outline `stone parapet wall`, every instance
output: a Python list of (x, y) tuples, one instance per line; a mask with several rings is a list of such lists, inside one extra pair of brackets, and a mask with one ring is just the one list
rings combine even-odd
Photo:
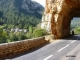
[(13, 42), (8, 43), (0, 44), (0, 59), (7, 57), (13, 56), (14, 55), (21, 54), (22, 53), (30, 50), (38, 47), (48, 42), (45, 40), (45, 37), (40, 37), (38, 38), (37, 38), (25, 40)]

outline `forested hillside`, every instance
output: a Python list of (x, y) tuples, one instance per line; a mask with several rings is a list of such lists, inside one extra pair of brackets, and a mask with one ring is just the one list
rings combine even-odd
[(0, 0), (0, 25), (4, 26), (2, 27), (4, 28), (8, 28), (9, 29), (18, 27), (19, 28), (24, 29), (22, 28), (27, 28), (28, 30), (29, 26), (33, 26), (34, 27), (39, 23), (40, 23), (42, 15), (42, 12), (44, 8), (38, 3), (34, 1), (28, 0)]
[(38, 37), (42, 36), (46, 34), (46, 31), (41, 29), (39, 29), (38, 30), (37, 25), (40, 26), (41, 19), (43, 10), (44, 9), (43, 6), (36, 2), (32, 0), (0, 0), (0, 43), (3, 43), (17, 41), (27, 39)]
[(80, 34), (80, 18), (74, 18), (71, 22), (71, 31), (74, 30), (75, 34)]
[(80, 26), (80, 18), (74, 18), (71, 22), (71, 28), (76, 28)]

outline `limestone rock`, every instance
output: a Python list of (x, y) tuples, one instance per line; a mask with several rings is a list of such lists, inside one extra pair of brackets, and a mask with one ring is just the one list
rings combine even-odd
[(54, 34), (54, 38), (62, 38), (66, 36), (69, 36), (70, 34), (70, 25), (71, 21), (73, 18), (74, 17), (80, 17), (80, 0), (46, 0), (46, 5), (44, 13), (42, 19), (42, 23), (41, 28), (44, 28), (45, 29), (52, 34)]

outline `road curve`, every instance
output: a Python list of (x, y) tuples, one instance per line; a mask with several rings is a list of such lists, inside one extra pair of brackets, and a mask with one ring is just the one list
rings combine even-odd
[(39, 49), (27, 54), (22, 55), (18, 57), (10, 58), (4, 60), (80, 60), (80, 39), (79, 41), (80, 38), (78, 34), (77, 36), (73, 36), (69, 39), (63, 39), (49, 44)]

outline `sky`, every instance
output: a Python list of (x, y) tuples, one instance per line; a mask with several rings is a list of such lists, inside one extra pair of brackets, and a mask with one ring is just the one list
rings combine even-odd
[(34, 0), (39, 3), (43, 6), (45, 7), (45, 0)]

